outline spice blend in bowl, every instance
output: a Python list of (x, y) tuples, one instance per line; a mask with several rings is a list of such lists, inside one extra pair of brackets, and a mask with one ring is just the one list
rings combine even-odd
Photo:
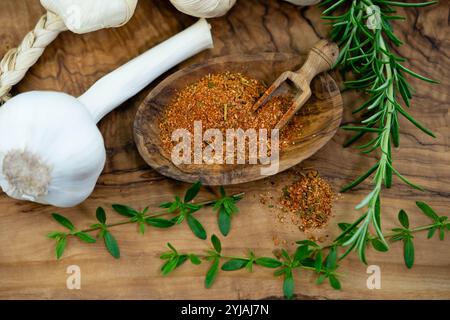
[[(194, 132), (194, 125), (195, 121), (201, 121), (203, 132), (209, 129), (219, 129), (225, 137), (227, 129), (241, 129), (245, 131), (249, 129), (273, 129), (278, 122), (292, 104), (292, 97), (285, 95), (275, 96), (262, 108), (256, 112), (252, 112), (252, 107), (267, 88), (263, 82), (249, 77), (240, 73), (224, 72), (226, 73), (209, 74), (179, 91), (167, 107), (165, 114), (160, 121), (160, 136), (164, 150), (169, 154), (176, 143), (172, 141), (172, 133), (178, 129), (185, 129), (192, 133)], [(291, 144), (301, 135), (302, 121), (301, 116), (296, 116), (285, 128), (280, 131), (280, 150)], [(268, 149), (270, 152), (270, 138), (268, 138)]]

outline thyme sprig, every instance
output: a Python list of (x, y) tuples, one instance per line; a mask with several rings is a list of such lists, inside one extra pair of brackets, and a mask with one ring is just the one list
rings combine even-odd
[[(144, 234), (147, 227), (164, 228), (170, 228), (180, 224), (185, 220), (195, 236), (203, 240), (207, 238), (207, 234), (202, 224), (194, 215), (196, 213), (205, 206), (212, 206), (214, 211), (219, 211), (219, 226), (220, 230), (226, 230), (225, 237), (231, 228), (231, 219), (233, 214), (237, 212), (236, 203), (242, 199), (245, 193), (240, 193), (231, 195), (227, 195), (223, 187), (220, 188), (220, 198), (198, 202), (193, 202), (201, 188), (201, 182), (196, 182), (187, 190), (183, 199), (178, 196), (174, 196), (174, 200), (170, 202), (164, 202), (158, 206), (164, 210), (160, 211), (150, 212), (148, 207), (141, 211), (122, 204), (113, 204), (112, 209), (121, 216), (127, 217), (128, 219), (112, 223), (107, 223), (107, 217), (104, 208), (100, 207), (96, 209), (96, 222), (88, 228), (79, 230), (74, 225), (68, 218), (56, 213), (52, 214), (53, 219), (69, 231), (64, 232), (60, 231), (49, 232), (48, 237), (56, 241), (55, 251), (57, 259), (61, 258), (64, 252), (68, 242), (68, 238), (75, 237), (86, 243), (94, 243), (99, 239), (103, 239), (106, 248), (111, 255), (115, 258), (120, 258), (120, 249), (117, 241), (111, 232), (111, 228), (128, 224), (136, 224), (140, 233)], [(221, 215), (227, 215), (226, 229), (220, 224), (223, 224)], [(89, 234), (97, 231), (96, 238)], [(166, 220), (165, 216), (171, 217)]]
[[(366, 172), (344, 187), (342, 191), (350, 190), (372, 176), (373, 189), (357, 206), (357, 210), (366, 208), (365, 213), (346, 229), (340, 237), (349, 239), (343, 244), (347, 246), (349, 251), (356, 249), (361, 260), (366, 263), (365, 249), (372, 225), (380, 242), (389, 247), (382, 232), (380, 208), (380, 195), (383, 187), (390, 188), (392, 184), (392, 178), (394, 174), (408, 185), (419, 190), (423, 188), (411, 182), (393, 166), (392, 147), (398, 147), (400, 142), (399, 119), (401, 115), (426, 134), (434, 137), (433, 133), (407, 112), (400, 100), (409, 108), (414, 90), (407, 80), (408, 75), (430, 83), (438, 83), (416, 73), (403, 65), (406, 60), (397, 55), (390, 49), (390, 45), (399, 46), (403, 43), (394, 33), (390, 21), (405, 18), (396, 14), (395, 7), (424, 7), (437, 2), (411, 3), (381, 0), (326, 0), (321, 3), (326, 8), (323, 13), (323, 18), (329, 21), (332, 25), (331, 38), (339, 44), (341, 50), (336, 64), (344, 71), (352, 71), (357, 79), (346, 81), (346, 87), (363, 91), (368, 97), (366, 102), (356, 109), (353, 113), (362, 113), (363, 120), (359, 126), (342, 126), (347, 130), (356, 131), (355, 135), (344, 144), (348, 147), (366, 135), (372, 135), (368, 142), (358, 146), (364, 155), (378, 150), (380, 154), (378, 161)], [(352, 232), (352, 238), (345, 237)]]
[[(162, 275), (168, 275), (189, 260), (193, 265), (200, 265), (204, 261), (210, 262), (210, 266), (205, 277), (205, 288), (211, 288), (220, 271), (234, 271), (244, 269), (252, 273), (254, 266), (271, 269), (275, 269), (274, 276), (283, 278), (283, 292), (286, 298), (290, 299), (294, 297), (295, 288), (294, 271), (300, 269), (312, 272), (316, 275), (316, 283), (320, 285), (327, 279), (332, 288), (337, 290), (341, 289), (340, 275), (337, 271), (339, 264), (347, 255), (349, 251), (344, 249), (345, 242), (360, 230), (357, 226), (343, 237), (338, 237), (330, 244), (323, 246), (314, 241), (308, 240), (298, 241), (296, 251), (290, 254), (285, 249), (281, 249), (274, 257), (258, 256), (251, 250), (246, 256), (230, 256), (222, 254), (222, 245), (218, 237), (214, 235), (211, 238), (212, 247), (204, 253), (187, 253), (179, 252), (172, 244), (168, 243), (169, 251), (162, 254), (160, 258), (165, 261), (161, 268)], [(419, 232), (428, 231), (428, 238), (431, 238), (438, 229), (440, 240), (444, 240), (445, 232), (450, 230), (450, 222), (447, 216), (438, 216), (434, 210), (423, 202), (417, 202), (417, 206), (421, 209), (423, 213), (431, 219), (432, 223), (410, 229), (409, 218), (405, 211), (401, 210), (398, 215), (400, 227), (393, 228), (391, 233), (386, 234), (382, 237), (392, 242), (403, 241), (403, 255), (406, 267), (411, 268), (414, 263), (414, 234)], [(370, 245), (376, 250), (382, 252), (387, 251), (387, 247), (379, 236), (367, 235), (365, 239), (365, 247)], [(340, 222), (339, 227), (343, 230), (347, 230), (350, 224)]]

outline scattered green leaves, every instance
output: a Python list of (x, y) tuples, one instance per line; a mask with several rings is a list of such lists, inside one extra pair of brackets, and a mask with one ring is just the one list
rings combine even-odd
[[(103, 239), (106, 249), (113, 257), (118, 259), (120, 256), (120, 251), (118, 242), (109, 229), (126, 224), (136, 224), (139, 233), (144, 234), (148, 226), (161, 229), (167, 229), (186, 221), (195, 236), (203, 240), (207, 239), (207, 233), (201, 222), (193, 215), (198, 211), (205, 206), (213, 206), (214, 210), (223, 210), (229, 217), (239, 211), (235, 204), (243, 197), (243, 193), (227, 196), (223, 187), (219, 188), (221, 196), (217, 199), (194, 203), (193, 201), (199, 194), (201, 187), (201, 182), (196, 182), (186, 191), (182, 201), (179, 196), (174, 196), (173, 201), (161, 203), (159, 206), (164, 211), (154, 212), (149, 212), (148, 206), (141, 211), (122, 204), (113, 204), (112, 208), (116, 213), (128, 219), (113, 223), (107, 223), (107, 216), (104, 208), (98, 207), (95, 214), (97, 222), (93, 224), (88, 228), (83, 230), (78, 230), (68, 218), (56, 213), (52, 214), (53, 219), (59, 224), (68, 230), (68, 232), (52, 232), (48, 234), (48, 237), (56, 241), (56, 257), (59, 259), (65, 251), (69, 237), (76, 237), (82, 241), (88, 243), (95, 243), (97, 239), (89, 234), (97, 231), (97, 238)], [(186, 259), (190, 259), (193, 263), (198, 261), (195, 256), (186, 256), (178, 259), (178, 265), (182, 264)], [(173, 262), (168, 264), (167, 270), (171, 271)], [(222, 231), (224, 225), (219, 221), (219, 226)], [(168, 219), (161, 216), (172, 216)]]
[(231, 226), (231, 222), (233, 215), (239, 212), (239, 208), (235, 204), (243, 198), (240, 196), (228, 196), (225, 191), (224, 187), (220, 187), (221, 198), (215, 201), (213, 208), (218, 214), (218, 222), (219, 228), (223, 236), (227, 236), (229, 234)]
[[(330, 286), (338, 291), (342, 287), (337, 271), (341, 260), (345, 258), (350, 251), (343, 245), (358, 233), (369, 231), (356, 227), (357, 224), (339, 223), (338, 225), (343, 232), (330, 245), (322, 246), (313, 240), (301, 240), (296, 242), (297, 247), (293, 254), (283, 249), (272, 257), (257, 256), (251, 251), (244, 257), (227, 256), (222, 253), (223, 247), (218, 237), (213, 234), (211, 241), (212, 248), (202, 255), (190, 253), (179, 254), (174, 247), (169, 245), (172, 251), (162, 254), (161, 259), (166, 260), (161, 269), (163, 274), (167, 274), (181, 265), (178, 260), (188, 256), (194, 264), (200, 264), (200, 259), (209, 261), (210, 265), (205, 278), (205, 287), (210, 288), (215, 282), (220, 270), (228, 272), (246, 269), (249, 273), (253, 271), (253, 265), (269, 269), (275, 269), (274, 276), (283, 278), (283, 295), (288, 299), (292, 299), (295, 295), (295, 272), (299, 270), (306, 271), (313, 271), (317, 277), (316, 281), (318, 285), (323, 284), (327, 279)], [(398, 215), (400, 227), (392, 229), (392, 233), (387, 234), (383, 237), (394, 241), (402, 241), (404, 248), (404, 260), (407, 267), (411, 268), (414, 263), (414, 253), (413, 234), (420, 231), (441, 230), (450, 230), (450, 223), (446, 216), (439, 216), (427, 205), (421, 202), (417, 205), (433, 220), (433, 224), (411, 228), (409, 218), (405, 211), (401, 210)], [(362, 244), (365, 248), (370, 243), (375, 250), (382, 252), (388, 251), (387, 245), (379, 237), (366, 236), (366, 242)], [(190, 257), (196, 257), (195, 262)], [(220, 268), (220, 261), (224, 261)]]

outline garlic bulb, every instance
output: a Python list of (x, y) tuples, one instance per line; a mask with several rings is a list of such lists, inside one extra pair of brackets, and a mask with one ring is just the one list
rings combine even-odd
[(289, 2), (296, 5), (303, 6), (307, 6), (316, 4), (320, 2), (322, 0), (283, 0)]
[(70, 206), (80, 202), (87, 198), (92, 191), (105, 163), (106, 156), (102, 137), (87, 109), (75, 98), (67, 94), (52, 92), (31, 92), (19, 95), (9, 100), (0, 110), (0, 133), (7, 139), (0, 139), (0, 167), (2, 171), (0, 182), (1, 187), (10, 197), (42, 203), (49, 203), (62, 207)]
[(236, 2), (236, 0), (170, 0), (173, 5), (180, 11), (186, 14), (197, 17), (204, 18), (210, 18), (222, 16), (226, 14), (234, 5)]
[(92, 192), (104, 166), (106, 157), (103, 137), (95, 124), (105, 115), (126, 100), (141, 90), (161, 74), (182, 61), (203, 50), (213, 47), (210, 26), (203, 18), (199, 22), (148, 51), (99, 80), (84, 94), (78, 98), (63, 93), (38, 91), (20, 94), (7, 101), (0, 111), (0, 185), (3, 191), (13, 198), (64, 207), (71, 207), (84, 201)]
[(132, 16), (135, 10), (137, 4), (137, 0), (97, 0), (93, 1), (85, 0), (41, 0), (41, 4), (48, 10), (56, 14), (62, 18), (67, 28), (75, 33), (85, 33), (95, 31), (104, 28), (115, 27), (120, 26), (128, 22)]

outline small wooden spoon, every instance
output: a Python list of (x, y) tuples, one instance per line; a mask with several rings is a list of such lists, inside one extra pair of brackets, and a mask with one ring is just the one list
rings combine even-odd
[(337, 60), (339, 53), (339, 49), (336, 44), (325, 40), (321, 40), (313, 46), (304, 65), (297, 72), (287, 71), (283, 72), (267, 90), (255, 104), (253, 107), (253, 112), (264, 106), (264, 104), (268, 101), (280, 91), (284, 94), (285, 90), (281, 90), (282, 86), (288, 85), (288, 81), (295, 85), (295, 95), (291, 106), (281, 119), (279, 121), (275, 127), (275, 129), (282, 129), (309, 99), (312, 93), (310, 87), (311, 82), (314, 77), (323, 72), (330, 70)]
[[(261, 168), (268, 167), (261, 165), (231, 165), (183, 164), (178, 166), (172, 163), (170, 155), (163, 148), (161, 144), (159, 124), (161, 119), (165, 116), (166, 108), (177, 92), (208, 74), (214, 73), (233, 72), (239, 72), (268, 83), (273, 83), (281, 73), (287, 70), (296, 70), (305, 63), (307, 56), (281, 53), (259, 53), (261, 54), (224, 56), (187, 67), (169, 76), (151, 91), (140, 107), (135, 118), (134, 129), (135, 140), (139, 151), (144, 160), (155, 170), (164, 175), (180, 181), (191, 182), (199, 180), (206, 185), (224, 185), (242, 183), (261, 179), (267, 176), (261, 174)], [(279, 172), (287, 169), (297, 164), (311, 156), (326, 144), (333, 136), (341, 123), (342, 115), (342, 98), (335, 82), (328, 73), (323, 73), (312, 80), (311, 85), (312, 96), (303, 107), (301, 113), (303, 128), (293, 143), (280, 151)]]

